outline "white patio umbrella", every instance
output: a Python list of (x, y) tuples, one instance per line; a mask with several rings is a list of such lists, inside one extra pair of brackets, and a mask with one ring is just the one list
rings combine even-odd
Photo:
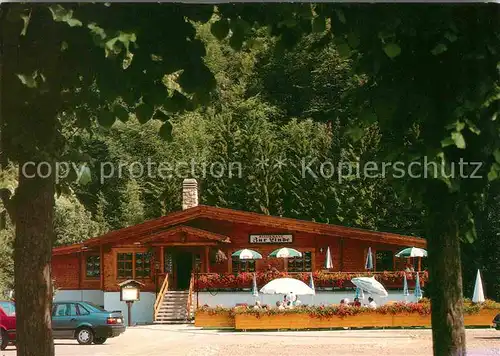
[(257, 285), (256, 279), (256, 275), (254, 272), (253, 276), (252, 291), (253, 296), (256, 298), (258, 298), (259, 295)]
[(406, 258), (411, 257), (427, 257), (427, 251), (424, 249), (413, 247), (409, 247), (411, 248), (406, 248), (402, 250), (395, 255), (397, 257), (402, 257)]
[(475, 285), (472, 301), (475, 303), (481, 303), (485, 302), (484, 292), (483, 290), (482, 279), (480, 273), (478, 269)]
[(357, 298), (361, 300), (361, 301), (364, 300), (364, 293), (362, 289), (358, 287), (356, 287), (355, 296), (355, 298)]
[(384, 287), (384, 286), (373, 277), (356, 277), (351, 280), (351, 281), (354, 285), (367, 292), (368, 293), (377, 295), (382, 297), (386, 297), (389, 295)]
[(331, 255), (330, 251), (330, 247), (328, 246), (326, 254), (325, 267), (327, 269), (331, 269), (333, 268), (333, 264)]
[(314, 295), (314, 291), (308, 285), (301, 281), (296, 279), (290, 278), (279, 278), (271, 281), (261, 288), (260, 292), (264, 294), (284, 294), (293, 293), (296, 295)]
[(314, 280), (312, 272), (310, 272), (310, 280), (309, 287), (313, 290), (313, 294), (315, 294), (315, 289)]

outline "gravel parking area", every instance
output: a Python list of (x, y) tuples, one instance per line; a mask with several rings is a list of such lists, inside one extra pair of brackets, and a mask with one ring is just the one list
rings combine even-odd
[[(235, 356), (247, 356), (272, 354), (281, 356), (316, 355), (325, 355), (348, 356), (354, 355), (413, 356), (432, 355), (431, 330), (357, 330), (298, 332), (234, 332), (205, 330), (185, 325), (171, 325), (165, 326), (153, 325), (129, 328), (126, 333), (116, 338), (110, 339), (103, 345), (81, 346), (71, 340), (56, 340), (56, 356), (124, 356), (128, 355), (139, 356), (171, 355), (202, 356), (214, 355)], [(467, 334), (468, 356), (500, 356), (500, 332), (492, 329), (468, 329)], [(15, 356), (15, 348), (9, 347), (6, 351), (0, 352), (1, 356)]]

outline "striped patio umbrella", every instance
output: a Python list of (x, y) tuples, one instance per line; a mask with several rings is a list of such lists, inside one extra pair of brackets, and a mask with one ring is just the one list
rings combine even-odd
[(406, 258), (413, 257), (427, 257), (427, 251), (424, 249), (414, 247), (410, 247), (402, 250), (395, 255), (397, 257), (402, 257)]
[(373, 258), (372, 254), (371, 247), (369, 247), (365, 264), (365, 269), (368, 270), (372, 270), (373, 268)]
[(418, 300), (422, 298), (423, 297), (422, 292), (420, 285), (419, 277), (419, 273), (417, 272), (416, 274), (416, 278), (414, 294), (417, 299)]
[(333, 267), (332, 259), (330, 251), (330, 247), (327, 248), (325, 264), (325, 269), (332, 269)]
[(302, 257), (302, 253), (292, 248), (279, 248), (281, 249), (274, 250), (268, 257), (285, 258)]
[(233, 257), (239, 258), (241, 260), (249, 260), (262, 259), (262, 255), (259, 253), (253, 250), (247, 249), (242, 249), (233, 253), (232, 256)]

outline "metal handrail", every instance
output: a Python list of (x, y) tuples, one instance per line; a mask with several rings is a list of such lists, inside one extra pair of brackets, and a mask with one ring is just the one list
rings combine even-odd
[(163, 301), (166, 292), (168, 291), (169, 277), (168, 273), (167, 273), (163, 282), (159, 293), (156, 298), (156, 300), (154, 306), (154, 320), (156, 320), (159, 309)]
[(186, 307), (187, 315), (187, 316), (188, 321), (191, 317), (191, 307), (193, 294), (194, 280), (194, 274), (192, 273), (191, 275), (189, 287), (189, 291), (187, 303)]

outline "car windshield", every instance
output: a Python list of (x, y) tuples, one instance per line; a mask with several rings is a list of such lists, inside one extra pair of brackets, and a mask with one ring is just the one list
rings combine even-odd
[(107, 311), (103, 308), (102, 307), (90, 302), (85, 302), (84, 306), (88, 306), (92, 309), (94, 309), (94, 311), (102, 312), (106, 312)]
[(10, 316), (14, 316), (15, 314), (15, 304), (11, 302), (0, 302), (0, 307), (4, 312), (6, 315)]

